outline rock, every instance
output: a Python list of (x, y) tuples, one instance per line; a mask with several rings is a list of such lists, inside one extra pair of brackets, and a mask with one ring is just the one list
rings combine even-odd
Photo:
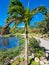
[(12, 58), (11, 63), (14, 61)]
[(39, 58), (37, 57), (35, 57), (35, 62), (39, 62)]
[(48, 63), (47, 59), (43, 59), (45, 60), (41, 60), (40, 63), (42, 65), (48, 65)]
[(46, 58), (44, 57), (40, 57), (40, 60), (44, 60)]
[(48, 57), (48, 53), (46, 53), (46, 57)]
[(48, 64), (48, 63), (47, 59), (45, 59), (42, 61), (46, 64)]
[(33, 52), (32, 54), (32, 58), (36, 57), (35, 56)]
[(44, 65), (44, 62), (42, 61), (39, 62), (41, 63), (39, 64)]
[(29, 56), (29, 58), (32, 58), (32, 56)]

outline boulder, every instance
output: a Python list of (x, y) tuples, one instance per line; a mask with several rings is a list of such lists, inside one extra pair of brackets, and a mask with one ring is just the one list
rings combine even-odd
[(34, 61), (35, 59), (35, 62), (39, 62), (40, 61), (38, 57), (35, 57)]
[(41, 63), (39, 64), (44, 65), (44, 62), (42, 61), (39, 62)]
[(35, 56), (34, 52), (33, 54), (32, 52), (32, 58), (36, 57)]

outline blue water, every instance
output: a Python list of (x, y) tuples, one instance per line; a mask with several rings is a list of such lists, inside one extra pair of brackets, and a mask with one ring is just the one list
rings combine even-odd
[(19, 39), (15, 37), (8, 37), (10, 38), (7, 37), (3, 38), (5, 37), (0, 37), (0, 49), (8, 48), (12, 48), (20, 45), (19, 43)]

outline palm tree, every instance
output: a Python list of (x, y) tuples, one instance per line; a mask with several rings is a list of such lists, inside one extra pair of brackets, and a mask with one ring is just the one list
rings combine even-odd
[(5, 34), (7, 29), (11, 23), (16, 21), (16, 20), (20, 20), (20, 21), (17, 22), (16, 24), (18, 24), (18, 22), (21, 23), (19, 22), (22, 21), (22, 17), (19, 17), (15, 18), (11, 18), (13, 19), (9, 18), (8, 20), (8, 17), (6, 21), (8, 21), (8, 23), (6, 23), (6, 25), (1, 32), (1, 35)]
[(25, 40), (25, 65), (28, 65), (28, 42), (29, 44), (28, 35), (28, 27), (30, 24), (30, 20), (31, 22), (32, 18), (36, 13), (41, 12), (41, 13), (45, 12), (46, 8), (42, 6), (41, 6), (37, 8), (34, 8), (31, 12), (30, 9), (27, 7), (25, 10), (23, 4), (18, 0), (10, 0), (9, 8), (8, 12), (9, 16), (9, 20), (7, 24), (6, 25), (3, 30), (4, 30), (3, 32), (2, 30), (2, 35), (5, 31), (5, 30), (13, 21), (15, 23), (16, 21), (16, 25), (20, 23), (24, 22), (25, 26), (25, 35), (26, 33)]

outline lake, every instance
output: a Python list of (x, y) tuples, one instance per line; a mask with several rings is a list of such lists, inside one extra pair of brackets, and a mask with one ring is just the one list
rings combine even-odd
[(0, 49), (11, 48), (21, 45), (19, 43), (19, 39), (15, 37), (0, 37)]

